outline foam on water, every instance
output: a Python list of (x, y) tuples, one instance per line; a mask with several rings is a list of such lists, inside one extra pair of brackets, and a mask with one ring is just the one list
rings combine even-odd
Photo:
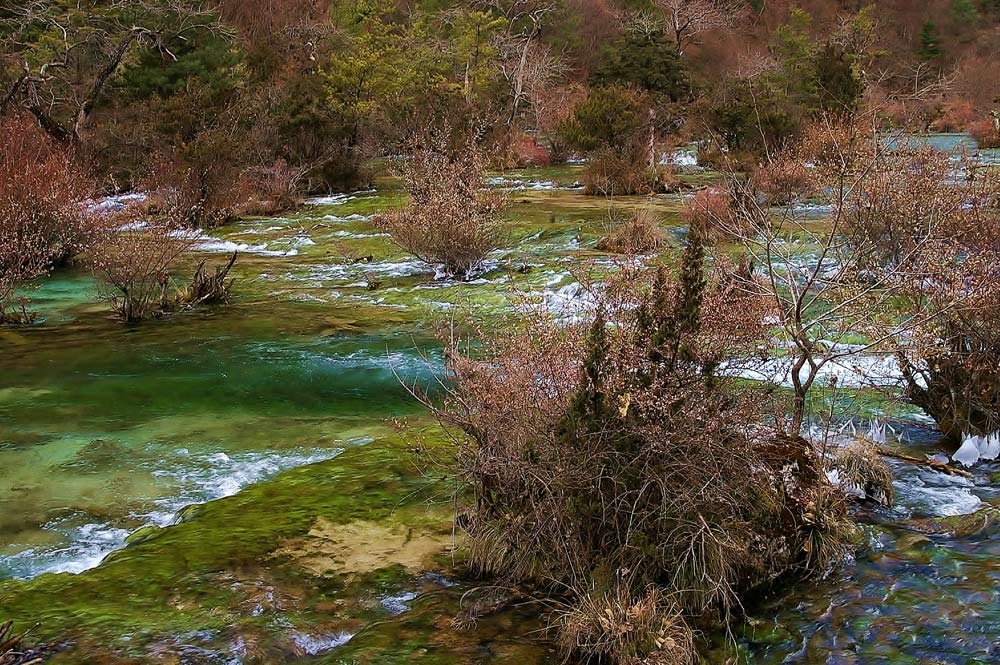
[(260, 244), (254, 245), (219, 239), (205, 235), (200, 235), (195, 245), (195, 249), (208, 252), (228, 253), (237, 252), (269, 256), (293, 256), (298, 254), (298, 250), (293, 247), (285, 250), (270, 250), (267, 244)]
[(148, 197), (145, 193), (129, 193), (104, 197), (96, 201), (86, 201), (82, 204), (94, 212), (117, 212), (125, 208), (128, 203), (145, 201)]
[(324, 196), (320, 196), (309, 198), (304, 201), (305, 205), (324, 206), (341, 205), (355, 197), (348, 194), (333, 194), (335, 195)]
[[(861, 353), (854, 356), (849, 356), (827, 362), (817, 373), (816, 381), (820, 385), (825, 385), (832, 378), (836, 378), (838, 387), (887, 386), (897, 386), (904, 378), (895, 357)], [(735, 359), (721, 363), (719, 371), (722, 375), (765, 381), (786, 387), (791, 387), (793, 358), (783, 357), (763, 361), (748, 359)], [(804, 379), (809, 371), (807, 367), (803, 367), (799, 375)]]
[(325, 215), (321, 219), (331, 222), (342, 222), (365, 221), (369, 221), (370, 216), (355, 213), (347, 216)]
[(419, 260), (413, 260), (375, 262), (371, 263), (343, 264), (332, 264), (313, 267), (306, 277), (308, 279), (323, 281), (328, 280), (338, 280), (355, 279), (359, 272), (369, 273), (382, 277), (407, 277), (425, 274), (434, 274), (434, 268)]
[(491, 177), (486, 180), (488, 185), (509, 190), (519, 190), (548, 191), (558, 189), (556, 183), (550, 180), (541, 181), (530, 179), (527, 180), (523, 179), (499, 177)]
[(154, 476), (170, 479), (182, 491), (167, 499), (162, 499), (155, 502), (160, 509), (137, 517), (142, 517), (149, 523), (159, 526), (168, 526), (175, 521), (177, 511), (186, 506), (232, 496), (245, 487), (271, 477), (284, 470), (330, 459), (343, 451), (339, 449), (319, 449), (292, 453), (276, 452), (253, 452), (229, 454), (222, 452), (193, 456), (185, 455), (186, 450), (179, 451), (179, 457), (187, 458), (183, 464), (173, 469), (162, 469), (153, 471)]
[(130, 531), (107, 524), (93, 523), (76, 524), (77, 520), (69, 518), (47, 523), (44, 528), (60, 534), (68, 542), (55, 547), (40, 547), (28, 549), (6, 557), (0, 557), (0, 571), (16, 579), (30, 579), (42, 574), (63, 572), (78, 573), (97, 566), (110, 553), (122, 547)]
[(418, 592), (405, 592), (398, 595), (385, 597), (380, 600), (381, 606), (387, 610), (392, 616), (396, 616), (409, 610), (411, 608), (406, 604), (418, 596)]
[(305, 205), (318, 206), (326, 206), (341, 205), (355, 199), (361, 195), (374, 193), (376, 190), (371, 189), (367, 190), (360, 190), (350, 193), (340, 193), (323, 196), (319, 196), (308, 198), (303, 202)]
[(346, 632), (342, 632), (330, 635), (311, 635), (297, 631), (289, 631), (288, 637), (296, 647), (309, 656), (315, 656), (346, 644), (354, 635)]
[(935, 517), (945, 517), (971, 514), (983, 506), (982, 500), (971, 491), (976, 487), (970, 479), (958, 476), (953, 476), (924, 468), (907, 466), (896, 469), (894, 482), (895, 500), (894, 511), (908, 517), (913, 515)]
[(663, 166), (670, 165), (685, 168), (694, 168), (698, 167), (697, 155), (695, 149), (683, 149), (668, 153), (662, 154), (659, 160), (659, 164)]

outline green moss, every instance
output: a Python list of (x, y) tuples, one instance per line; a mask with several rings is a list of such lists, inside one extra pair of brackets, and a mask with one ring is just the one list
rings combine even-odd
[[(415, 473), (410, 455), (398, 439), (391, 438), (350, 450), (336, 459), (291, 470), (231, 497), (200, 506), (173, 527), (137, 531), (127, 548), (117, 551), (96, 568), (80, 574), (46, 574), (28, 582), (9, 581), (0, 584), (0, 606), (22, 626), (40, 622), (32, 638), (42, 641), (69, 641), (77, 645), (98, 644), (122, 654), (137, 654), (186, 633), (207, 631), (229, 636), (248, 630), (264, 631), (276, 645), (286, 641), (287, 628), (273, 624), (274, 613), (264, 612), (257, 616), (251, 609), (263, 596), (277, 597), (282, 616), (295, 625), (310, 623), (356, 625), (379, 615), (355, 602), (366, 590), (394, 585), (408, 573), (396, 564), (367, 573), (316, 576), (289, 554), (289, 544), (307, 535), (319, 518), (338, 525), (358, 520), (425, 528), (450, 539), (451, 507), (426, 503), (428, 496), (441, 490), (435, 482)], [(335, 607), (335, 613), (316, 614), (317, 606)]]

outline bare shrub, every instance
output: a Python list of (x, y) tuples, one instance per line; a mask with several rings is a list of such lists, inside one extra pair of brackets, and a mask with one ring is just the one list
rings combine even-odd
[(712, 187), (699, 190), (693, 196), (685, 201), (682, 213), (682, 218), (687, 224), (689, 229), (693, 229), (708, 241), (714, 241), (724, 237), (726, 230), (733, 227), (731, 196), (725, 189)]
[(301, 202), (304, 185), (311, 166), (293, 166), (281, 159), (269, 165), (254, 167), (247, 170), (245, 177), (249, 184), (248, 199), (237, 205), (237, 210), (240, 215), (271, 215), (295, 208)]
[(850, 485), (862, 492), (867, 497), (887, 507), (892, 504), (894, 492), (892, 482), (892, 474), (874, 443), (866, 440), (857, 440), (839, 449), (831, 466), (838, 471), (841, 481)]
[(31, 217), (26, 209), (16, 206), (5, 206), (0, 211), (0, 324), (26, 324), (34, 321), (34, 316), (27, 308), (28, 302), (25, 296), (18, 296), (18, 291), (26, 281), (45, 274), (51, 264), (45, 235), (31, 225)]
[(639, 152), (616, 146), (607, 146), (595, 150), (589, 158), (581, 177), (586, 193), (605, 196), (617, 196), (655, 193), (663, 190), (658, 174), (655, 170), (651, 170), (645, 157)]
[(485, 162), (471, 142), (456, 151), (451, 151), (440, 145), (415, 151), (400, 167), (400, 174), (409, 197), (409, 204), (403, 209), (380, 214), (373, 219), (377, 227), (389, 233), (394, 243), (420, 260), (432, 265), (439, 265), (446, 275), (467, 277), (481, 267), (486, 256), (505, 242), (504, 214), (507, 208), (507, 196), (501, 193), (485, 190)]
[(964, 98), (945, 103), (942, 108), (938, 117), (931, 124), (931, 130), (935, 132), (961, 132), (967, 130), (975, 123), (979, 116), (972, 103)]
[(979, 163), (974, 156), (942, 153), (923, 146), (899, 146), (891, 151), (868, 147), (875, 155), (864, 179), (845, 201), (845, 231), (856, 254), (862, 259), (859, 267), (865, 280), (875, 280), (894, 295), (881, 320), (876, 320), (873, 334), (883, 338), (901, 366), (906, 397), (934, 418), (944, 435), (957, 443), (964, 434), (987, 435), (1000, 428), (1000, 277), (995, 270), (1000, 261), (1000, 172)]
[(910, 316), (918, 318), (920, 324), (910, 336), (903, 338), (894, 337), (897, 357), (903, 370), (907, 397), (935, 419), (940, 430), (954, 443), (959, 443), (964, 435), (984, 436), (1000, 430), (1000, 294), (1000, 283), (994, 269), (1000, 258), (994, 249), (991, 258), (974, 260), (978, 265), (972, 268), (968, 257), (938, 265), (938, 275), (952, 271), (947, 291), (936, 292), (916, 284), (905, 305)]
[(622, 219), (621, 216), (610, 215), (606, 225), (607, 229), (606, 235), (597, 242), (596, 249), (608, 252), (633, 255), (653, 252), (663, 247), (667, 241), (659, 226), (657, 217), (652, 210), (644, 208), (638, 210)]
[[(943, 153), (901, 137), (884, 137), (863, 121), (844, 123), (820, 120), (804, 132), (800, 144), (782, 155), (810, 168), (816, 190), (833, 208), (822, 224), (797, 215), (792, 209), (774, 210), (750, 181), (735, 173), (730, 175), (731, 203), (727, 228), (744, 247), (748, 257), (767, 274), (767, 280), (746, 283), (746, 289), (763, 282), (766, 296), (777, 305), (776, 328), (788, 350), (776, 362), (786, 363), (795, 399), (787, 432), (799, 433), (805, 417), (809, 392), (825, 366), (864, 354), (896, 357), (903, 377), (860, 375), (862, 382), (899, 381), (907, 398), (934, 418), (942, 432), (957, 442), (963, 434), (987, 435), (1000, 426), (1000, 286), (996, 265), (1000, 264), (1000, 174), (971, 155)], [(793, 180), (783, 190), (792, 196)]]
[(182, 230), (184, 211), (176, 209), (164, 219), (140, 221), (133, 216), (93, 249), (91, 260), (94, 271), (105, 286), (106, 296), (117, 317), (124, 323), (133, 323), (143, 319), (164, 314), (172, 307), (172, 273), (178, 261), (194, 244), (194, 235)]
[[(678, 276), (661, 267), (653, 275), (632, 261), (591, 296), (596, 306), (589, 320), (567, 323), (537, 311), (493, 333), (478, 331), (481, 346), (450, 346), (450, 381), (440, 401), (425, 400), (456, 438), (459, 468), (472, 496), (459, 520), (469, 534), (471, 566), (505, 584), (525, 583), (565, 599), (566, 607), (555, 620), (563, 647), (617, 663), (638, 662), (659, 652), (668, 663), (691, 658), (689, 633), (676, 622), (677, 612), (694, 622), (727, 617), (744, 592), (786, 574), (823, 573), (842, 553), (845, 513), (808, 442), (776, 431), (763, 415), (771, 410), (768, 392), (724, 378), (718, 371), (724, 359), (752, 354), (765, 336), (767, 304), (734, 287), (730, 271), (722, 266), (707, 276), (701, 234), (691, 233)], [(657, 641), (661, 626), (673, 645)]]
[(88, 248), (97, 236), (101, 227), (99, 220), (83, 206), (83, 200), (90, 194), (87, 181), (72, 163), (71, 156), (64, 147), (57, 144), (30, 119), (16, 116), (0, 120), (0, 323), (27, 323), (33, 318), (27, 310), (25, 297), (16, 297), (17, 290), (27, 281), (45, 274), (51, 267), (65, 262)]
[(811, 171), (802, 160), (793, 158), (779, 158), (765, 165), (760, 165), (756, 168), (751, 176), (754, 187), (769, 205), (786, 205), (796, 200), (800, 200), (808, 196), (815, 191), (815, 183)]

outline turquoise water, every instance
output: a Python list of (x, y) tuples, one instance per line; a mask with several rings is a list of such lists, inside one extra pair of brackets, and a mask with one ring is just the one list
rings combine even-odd
[[(193, 311), (131, 327), (112, 322), (91, 276), (81, 270), (56, 273), (30, 293), (41, 323), (0, 332), (0, 581), (0, 614), (9, 607), (75, 644), (59, 656), (61, 662), (114, 661), (153, 653), (187, 662), (275, 662), (297, 658), (312, 662), (555, 662), (550, 648), (540, 639), (530, 606), (510, 609), (466, 632), (449, 626), (472, 582), (440, 561), (424, 570), (400, 562), (408, 542), (449, 542), (451, 514), (420, 489), (433, 480), (403, 450), (391, 418), (408, 417), (429, 425), (398, 379), (428, 386), (443, 364), (433, 330), (468, 310), (488, 317), (509, 307), (511, 291), (526, 293), (555, 310), (579, 305), (580, 289), (572, 270), (588, 259), (604, 267), (609, 259), (591, 249), (604, 230), (607, 205), (573, 190), (573, 168), (512, 174), (511, 249), (497, 253), (469, 284), (435, 278), (434, 269), (407, 258), (371, 225), (370, 215), (401, 200), (392, 189), (321, 199), (284, 218), (251, 220), (199, 237), (198, 259), (240, 250), (234, 303), (224, 308)], [(1000, 466), (978, 466), (971, 481), (893, 462), (898, 500), (894, 509), (860, 511), (868, 542), (853, 560), (816, 586), (761, 600), (737, 638), (746, 662), (988, 662), (999, 658), (995, 637), (1000, 627), (998, 522), (984, 512), (1000, 503), (990, 477)], [(945, 452), (930, 431), (911, 421), (899, 424), (899, 446), (913, 454)], [(668, 232), (679, 230), (680, 196), (625, 199), (619, 205), (654, 207)], [(349, 574), (324, 569), (351, 542), (378, 562), (359, 561)], [(151, 525), (162, 528), (125, 547), (128, 534)], [(366, 524), (342, 537), (331, 524)], [(942, 148), (964, 139), (939, 136)], [(404, 545), (382, 547), (399, 536)], [(200, 512), (184, 507), (209, 502)]]

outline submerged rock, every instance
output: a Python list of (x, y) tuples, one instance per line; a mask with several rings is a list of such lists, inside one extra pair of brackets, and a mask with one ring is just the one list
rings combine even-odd
[(306, 536), (286, 543), (275, 555), (288, 557), (314, 574), (322, 576), (332, 573), (368, 573), (395, 563), (411, 570), (423, 569), (434, 556), (449, 550), (452, 538), (450, 531), (438, 531), (399, 524), (395, 525), (359, 520), (343, 524), (337, 524), (320, 516)]
[(917, 518), (909, 519), (902, 522), (904, 527), (918, 533), (932, 535), (943, 535), (958, 538), (976, 535), (991, 529), (1000, 522), (1000, 511), (992, 507), (984, 507), (979, 510), (968, 514), (943, 517)]

